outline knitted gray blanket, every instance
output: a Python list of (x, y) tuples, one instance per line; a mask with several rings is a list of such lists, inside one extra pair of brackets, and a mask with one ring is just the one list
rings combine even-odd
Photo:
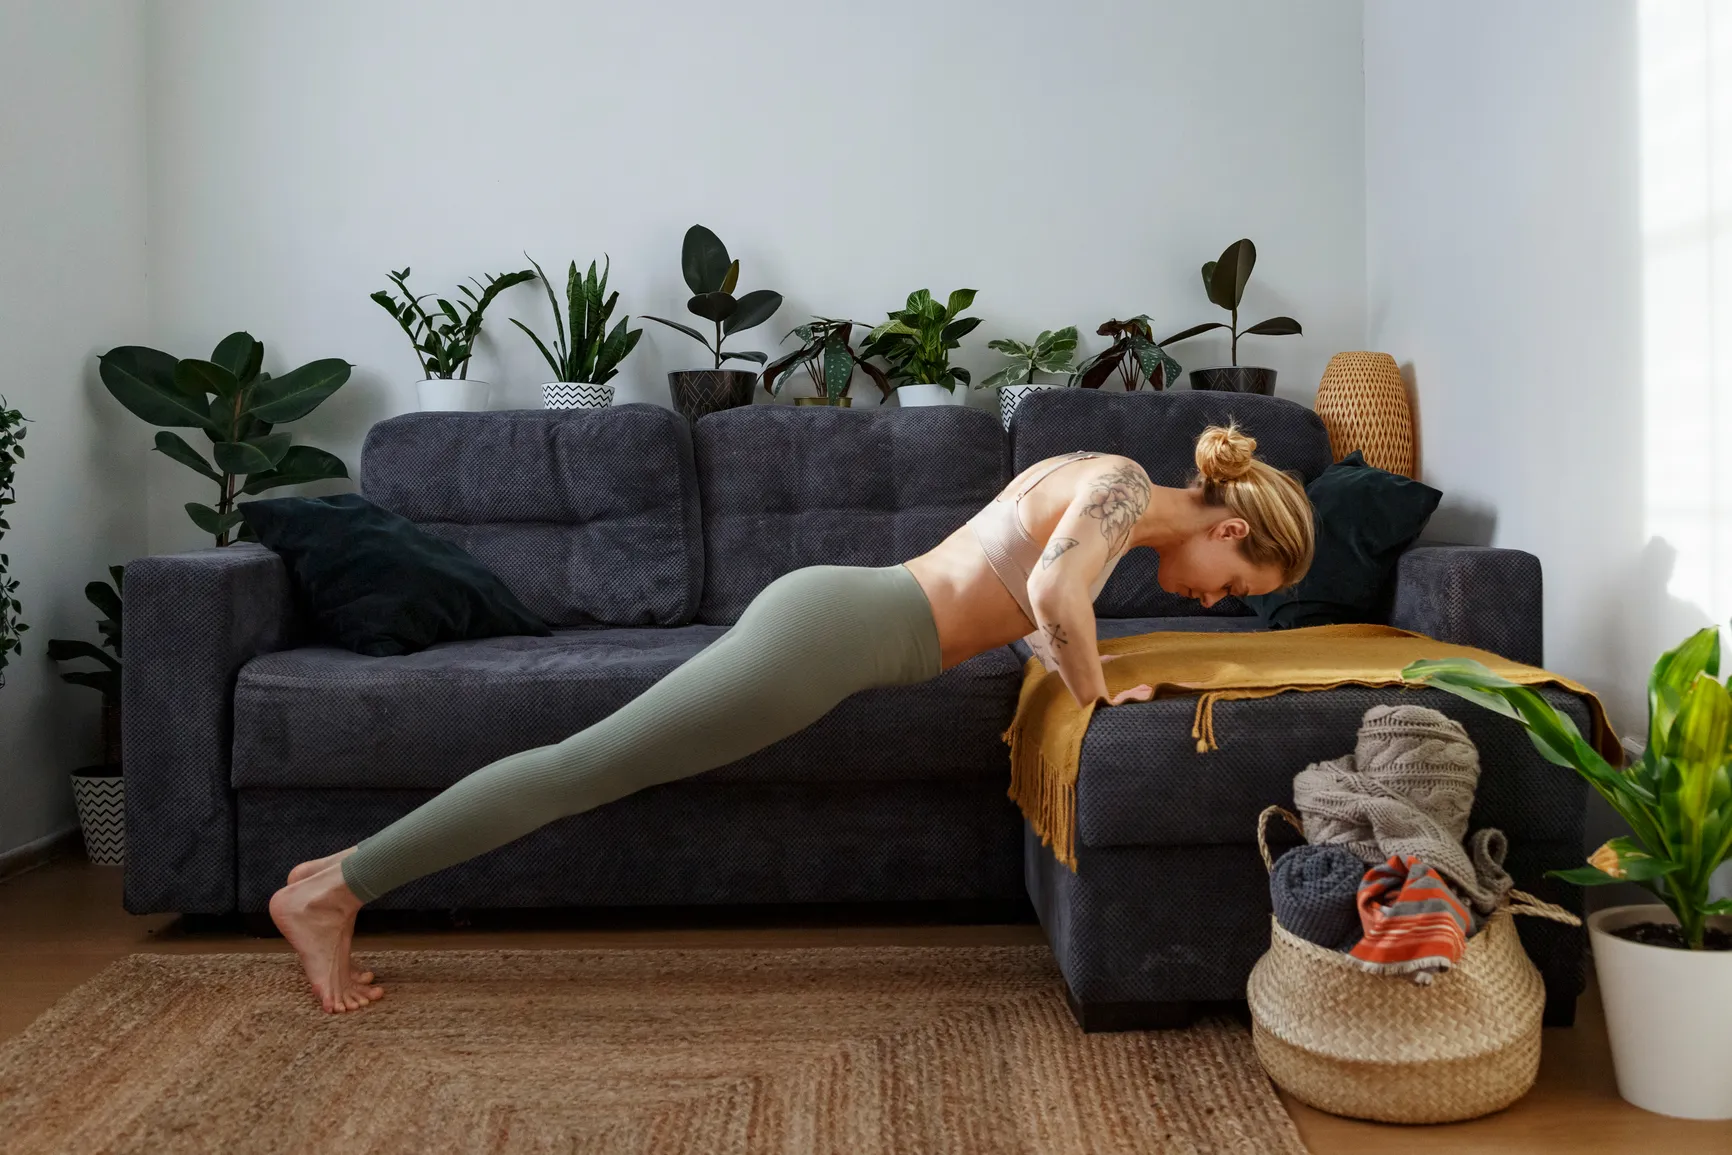
[(1378, 705), (1365, 712), (1353, 754), (1310, 765), (1294, 778), (1294, 794), (1308, 843), (1340, 844), (1368, 863), (1382, 863), (1393, 855), (1414, 855), (1434, 867), (1482, 914), (1495, 910), (1514, 883), (1502, 866), (1508, 842), (1495, 828), (1477, 831), (1465, 850), (1463, 841), (1480, 771), (1478, 752), (1460, 724), (1427, 707)]

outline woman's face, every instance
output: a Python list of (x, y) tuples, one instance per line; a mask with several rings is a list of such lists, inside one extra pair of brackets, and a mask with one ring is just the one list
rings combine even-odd
[(1168, 592), (1197, 600), (1207, 608), (1224, 597), (1272, 593), (1282, 587), (1282, 573), (1272, 565), (1254, 566), (1244, 556), (1239, 546), (1248, 531), (1248, 524), (1239, 517), (1228, 517), (1173, 547), (1161, 550), (1157, 578), (1161, 587)]

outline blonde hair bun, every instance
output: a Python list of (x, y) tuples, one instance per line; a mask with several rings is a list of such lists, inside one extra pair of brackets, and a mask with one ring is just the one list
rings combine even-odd
[(1206, 428), (1197, 441), (1195, 453), (1196, 466), (1203, 479), (1216, 482), (1233, 481), (1251, 472), (1257, 443), (1255, 439), (1241, 432), (1234, 423), (1227, 426), (1211, 426)]

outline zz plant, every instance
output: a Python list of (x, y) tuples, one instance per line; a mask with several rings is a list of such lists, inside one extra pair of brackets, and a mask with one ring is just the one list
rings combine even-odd
[(779, 308), (783, 299), (779, 292), (758, 289), (735, 298), (740, 268), (738, 259), (731, 259), (723, 242), (710, 229), (695, 223), (686, 233), (682, 248), (682, 271), (687, 285), (694, 295), (687, 302), (688, 311), (714, 325), (714, 341), (687, 325), (652, 315), (645, 316), (698, 340), (714, 358), (714, 369), (720, 370), (726, 360), (739, 359), (764, 365), (768, 355), (757, 351), (723, 351), (722, 344), (727, 336), (764, 324)]
[(486, 309), (505, 289), (537, 278), (534, 270), (525, 270), (488, 277), (485, 282), (471, 278), (480, 292), (463, 283), (458, 288), (464, 299), (456, 304), (445, 298), (436, 298), (433, 312), (423, 307), (422, 301), (433, 294), (414, 295), (406, 284), (412, 269), (406, 267), (400, 272), (388, 272), (388, 278), (404, 296), (401, 301), (385, 289), (371, 293), (370, 298), (391, 314), (410, 339), (419, 364), (428, 379), (465, 379)]
[(970, 384), (969, 371), (949, 364), (949, 353), (960, 345), (960, 339), (980, 325), (980, 318), (959, 316), (976, 298), (976, 289), (955, 289), (941, 305), (926, 288), (909, 294), (903, 309), (888, 313), (888, 320), (872, 329), (862, 355), (881, 357), (889, 367), (888, 378), (902, 384), (936, 384), (954, 392), (955, 383)]
[(593, 259), (585, 276), (580, 276), (574, 260), (569, 265), (566, 292), (570, 336), (567, 344), (567, 322), (561, 317), (561, 309), (551, 283), (537, 262), (529, 258), (543, 285), (556, 322), (556, 337), (551, 350), (534, 331), (513, 317), (511, 322), (530, 337), (549, 365), (555, 382), (604, 384), (617, 374), (619, 365), (642, 337), (642, 329), (628, 330), (629, 316), (624, 317), (609, 331), (607, 327), (619, 295), (606, 293), (611, 260), (598, 276)]
[[(292, 434), (275, 427), (306, 416), (347, 381), (352, 365), (338, 357), (312, 361), (276, 378), (261, 369), (265, 346), (246, 332), (235, 332), (219, 342), (209, 360), (183, 359), (143, 346), (119, 346), (100, 356), (100, 379), (119, 402), (141, 419), (164, 428), (155, 435), (155, 449), (218, 485), (215, 505), (187, 502), (184, 508), (198, 528), (213, 535), (217, 546), (229, 545), (230, 531), (241, 525), (239, 540), (251, 538), (236, 504), (241, 495), (253, 495), (281, 486), (348, 477), (343, 461), (322, 449), (292, 443)], [(196, 428), (211, 442), (209, 459), (173, 429)]]
[(852, 334), (857, 322), (815, 316), (811, 322), (795, 327), (782, 340), (797, 336), (801, 342), (800, 347), (766, 366), (762, 375), (763, 384), (769, 393), (776, 395), (780, 387), (797, 368), (804, 367), (818, 393), (833, 403), (846, 394), (855, 368), (861, 369), (872, 379), (887, 400), (893, 390), (884, 371), (867, 361), (864, 354), (853, 347)]
[(1186, 329), (1158, 343), (1163, 347), (1215, 329), (1230, 329), (1232, 364), (1237, 367), (1236, 351), (1238, 338), (1247, 335), (1293, 335), (1303, 333), (1300, 324), (1291, 317), (1279, 316), (1258, 323), (1242, 330), (1238, 329), (1238, 311), (1256, 259), (1255, 245), (1248, 239), (1240, 239), (1227, 247), (1216, 261), (1206, 262), (1201, 268), (1206, 293), (1212, 303), (1231, 312), (1231, 324), (1208, 322)]
[(1582, 868), (1550, 872), (1569, 883), (1590, 886), (1626, 881), (1646, 887), (1673, 911), (1688, 948), (1702, 950), (1706, 917), (1732, 913), (1732, 900), (1710, 901), (1709, 880), (1716, 867), (1732, 856), (1732, 698), (1719, 678), (1719, 633), (1709, 626), (1660, 657), (1650, 674), (1648, 739), (1641, 758), (1626, 767), (1614, 767), (1584, 740), (1573, 724), (1531, 689), (1510, 683), (1469, 658), (1416, 661), (1403, 670), (1404, 680), (1434, 686), (1521, 722), (1539, 752), (1551, 762), (1575, 770), (1621, 815), (1633, 833), (1604, 844)]
[[(20, 411), (9, 407), (4, 397), (0, 397), (0, 538), (11, 528), (2, 510), (15, 502), (14, 475), (16, 464), (24, 458), (25, 418)], [(27, 631), (28, 625), (21, 619), (22, 605), (17, 593), (19, 583), (9, 572), (9, 556), (0, 551), (0, 685), (4, 685), (4, 672), (11, 654), (22, 653), (21, 634)]]
[(1073, 372), (1072, 359), (1078, 343), (1078, 331), (1074, 325), (1055, 331), (1042, 331), (1031, 344), (1009, 339), (998, 339), (988, 342), (987, 347), (1012, 358), (1012, 363), (989, 376), (982, 384), (985, 389), (1035, 382), (1035, 373), (1040, 372), (1069, 374)]

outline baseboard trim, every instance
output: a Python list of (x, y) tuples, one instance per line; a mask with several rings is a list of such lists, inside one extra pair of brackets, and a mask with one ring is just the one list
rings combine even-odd
[(81, 838), (80, 829), (76, 824), (63, 830), (45, 836), (25, 845), (0, 854), (0, 880), (37, 867), (68, 852), (81, 849)]

